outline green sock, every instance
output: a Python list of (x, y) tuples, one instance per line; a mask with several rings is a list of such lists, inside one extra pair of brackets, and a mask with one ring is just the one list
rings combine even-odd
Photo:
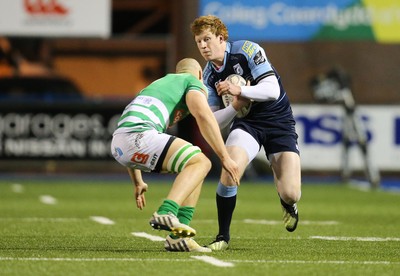
[[(195, 209), (194, 207), (185, 206), (179, 208), (177, 216), (180, 222), (184, 224), (189, 225), (192, 219)], [(180, 238), (180, 237), (173, 235), (175, 234), (170, 233), (169, 236), (174, 239), (176, 239)]]
[(158, 214), (162, 215), (167, 214), (170, 212), (176, 216), (177, 216), (178, 212), (179, 206), (177, 203), (172, 200), (165, 199), (162, 204), (159, 208), (157, 212)]
[(195, 209), (195, 207), (185, 206), (179, 208), (177, 216), (180, 222), (186, 225), (189, 225), (193, 217)]

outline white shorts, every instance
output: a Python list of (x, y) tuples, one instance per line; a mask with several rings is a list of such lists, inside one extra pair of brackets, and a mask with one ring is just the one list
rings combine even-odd
[(142, 170), (143, 171), (151, 171), (155, 170), (157, 164), (168, 142), (173, 136), (153, 130), (149, 130), (144, 132), (126, 133), (114, 134), (111, 144), (111, 148), (113, 156), (118, 162), (124, 166)]
[(114, 135), (111, 144), (111, 150), (114, 158), (123, 166), (148, 172), (166, 172), (177, 173), (181, 172), (190, 159), (201, 152), (200, 148), (189, 143), (183, 146), (172, 155), (168, 161), (166, 170), (162, 170), (162, 165), (170, 145), (176, 137), (165, 133), (161, 133), (155, 130), (147, 130), (149, 131), (130, 133), (119, 133)]

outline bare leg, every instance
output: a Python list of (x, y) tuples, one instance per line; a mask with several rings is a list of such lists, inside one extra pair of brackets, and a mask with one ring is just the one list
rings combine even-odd
[(293, 204), (299, 201), (301, 196), (301, 177), (300, 160), (299, 155), (293, 152), (283, 152), (277, 154), (271, 155), (270, 158), (274, 175), (275, 184), (278, 192), (281, 198), (288, 204)]
[[(198, 186), (201, 186), (204, 180), (211, 168), (211, 163), (207, 157), (202, 153), (200, 153), (191, 158), (186, 165), (183, 170), (179, 173), (175, 179), (167, 198), (174, 201), (180, 205), (182, 205), (187, 198), (196, 190)], [(178, 138), (171, 144), (163, 164), (163, 170), (166, 171), (168, 162), (172, 155), (183, 146), (187, 144), (188, 142)]]
[(270, 156), (270, 158), (273, 170), (276, 187), (279, 195), (283, 213), (283, 221), (286, 229), (290, 232), (296, 230), (299, 219), (299, 217), (296, 203), (300, 200), (301, 194), (301, 179), (300, 158), (295, 152), (282, 152)]

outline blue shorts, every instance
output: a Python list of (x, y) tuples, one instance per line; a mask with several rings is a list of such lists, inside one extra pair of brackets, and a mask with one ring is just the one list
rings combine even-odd
[(300, 154), (297, 142), (298, 136), (295, 129), (295, 122), (293, 118), (286, 118), (280, 121), (278, 120), (272, 121), (250, 120), (246, 120), (246, 117), (242, 119), (236, 119), (231, 127), (231, 131), (235, 129), (241, 129), (245, 131), (251, 135), (258, 143), (260, 147), (263, 146), (266, 153), (267, 157), (271, 154), (288, 151), (293, 152)]

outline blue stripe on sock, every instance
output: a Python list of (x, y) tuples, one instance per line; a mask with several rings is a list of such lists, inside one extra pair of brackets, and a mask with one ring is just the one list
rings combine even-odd
[(220, 196), (223, 197), (231, 197), (236, 195), (237, 193), (237, 186), (228, 186), (230, 187), (224, 186), (220, 181), (218, 184), (216, 193)]

